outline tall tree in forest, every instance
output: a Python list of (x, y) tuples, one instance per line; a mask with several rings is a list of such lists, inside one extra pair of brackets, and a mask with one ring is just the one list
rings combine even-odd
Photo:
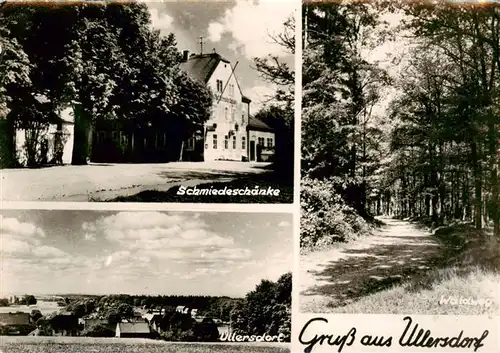
[[(399, 5), (407, 16), (406, 27), (431, 50), (439, 53), (451, 65), (454, 76), (449, 75), (443, 83), (449, 88), (449, 111), (441, 118), (441, 130), (447, 134), (438, 146), (440, 157), (447, 148), (452, 146), (461, 147), (468, 155), (468, 168), (471, 172), (473, 188), (474, 222), (477, 228), (482, 228), (484, 222), (491, 218), (493, 222), (495, 235), (500, 237), (499, 188), (498, 170), (499, 152), (500, 118), (498, 100), (500, 61), (500, 39), (498, 35), (500, 29), (499, 8), (496, 4), (460, 4), (438, 3), (431, 6), (422, 2)], [(442, 198), (446, 196), (446, 176), (450, 174), (441, 169), (439, 178)], [(445, 209), (448, 201), (441, 199), (441, 213)], [(462, 185), (464, 195), (468, 193), (468, 186)], [(431, 182), (435, 182), (436, 177), (431, 175)], [(465, 173), (465, 180), (469, 182), (469, 177)], [(453, 178), (458, 173), (454, 171)]]
[(369, 161), (368, 144), (378, 133), (371, 125), (373, 105), (379, 100), (379, 86), (387, 78), (384, 72), (364, 59), (363, 52), (374, 41), (373, 30), (379, 22), (374, 6), (346, 3), (333, 4), (308, 4), (303, 6), (304, 29), (305, 37), (303, 57), (303, 86), (302, 171), (310, 177), (319, 179), (332, 177), (337, 178), (338, 192), (362, 215), (367, 216), (366, 203), (368, 169), (374, 165)]
[[(291, 68), (276, 55), (269, 55), (266, 57), (258, 58), (254, 58), (255, 68), (259, 73), (261, 78), (277, 86), (274, 96), (269, 100), (274, 102), (270, 106), (266, 106), (255, 115), (258, 119), (262, 118), (270, 127), (274, 129), (276, 138), (275, 145), (275, 153), (274, 168), (280, 180), (293, 182), (294, 166), (294, 152), (295, 148), (294, 139), (294, 113), (295, 91), (295, 71)], [(294, 18), (290, 17), (283, 25), (283, 29), (281, 33), (271, 37), (276, 44), (280, 45), (287, 54), (295, 55), (295, 27)]]

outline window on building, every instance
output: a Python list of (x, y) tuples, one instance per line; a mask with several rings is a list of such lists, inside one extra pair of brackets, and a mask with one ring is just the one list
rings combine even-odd
[(246, 148), (246, 137), (244, 136), (242, 136), (242, 150), (245, 150)]
[(268, 148), (272, 148), (273, 146), (273, 139), (271, 138), (267, 138), (267, 146)]
[(118, 143), (118, 132), (116, 131), (112, 131), (112, 141), (116, 143), (117, 141)]
[(226, 135), (225, 138), (224, 147), (225, 149), (229, 149), (229, 136)]
[(236, 149), (237, 148), (236, 145), (237, 145), (237, 141), (236, 136), (233, 136), (233, 147), (231, 148)]
[(229, 116), (228, 112), (228, 108), (226, 106), (224, 109), (224, 119), (227, 120), (228, 120), (228, 114)]
[(120, 132), (120, 141), (121, 145), (126, 146), (128, 145), (128, 136), (125, 132), (121, 131)]
[(213, 149), (217, 149), (218, 148), (217, 145), (217, 136), (215, 133), (213, 136)]
[(231, 84), (229, 86), (229, 95), (232, 97), (234, 97), (234, 86), (235, 85)]
[(245, 122), (245, 115), (243, 112), (241, 122), (243, 125)]
[(264, 146), (264, 138), (262, 137), (258, 137), (258, 145)]
[(102, 131), (101, 131), (97, 133), (97, 143), (104, 143), (106, 138), (106, 133)]
[(195, 148), (195, 139), (196, 138), (192, 137), (188, 139), (187, 144), (187, 150), (194, 150)]
[(222, 80), (217, 80), (216, 82), (217, 88), (217, 92), (222, 93), (223, 89), (223, 84)]

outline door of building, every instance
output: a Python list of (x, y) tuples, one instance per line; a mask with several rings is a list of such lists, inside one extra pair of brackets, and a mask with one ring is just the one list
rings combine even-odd
[(255, 141), (250, 141), (250, 156), (249, 160), (251, 161), (255, 161)]

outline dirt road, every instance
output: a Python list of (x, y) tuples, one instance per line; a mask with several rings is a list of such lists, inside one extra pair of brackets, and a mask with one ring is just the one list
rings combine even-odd
[(385, 218), (380, 218), (386, 225), (373, 235), (361, 238), (351, 243), (340, 245), (333, 249), (306, 254), (301, 256), (300, 265), (300, 312), (327, 312), (339, 306), (348, 304), (366, 295), (389, 287), (416, 274), (431, 269), (441, 253), (441, 246), (431, 235), (408, 222)]
[(179, 185), (192, 186), (205, 183), (230, 181), (246, 175), (259, 174), (267, 171), (263, 168), (268, 164), (260, 163), (230, 162), (216, 161), (218, 162), (186, 162), (155, 164), (93, 164), (85, 166), (63, 166), (38, 169), (8, 169), (0, 170), (0, 200), (9, 201), (104, 201), (123, 196), (130, 196), (146, 190), (166, 191), (172, 187)]

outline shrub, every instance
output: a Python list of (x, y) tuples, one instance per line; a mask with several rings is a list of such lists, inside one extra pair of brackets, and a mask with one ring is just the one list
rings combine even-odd
[(301, 229), (300, 244), (302, 249), (319, 247), (338, 242), (346, 242), (358, 236), (360, 233), (369, 231), (369, 225), (353, 208), (346, 204), (338, 192), (338, 181), (334, 179), (320, 180), (307, 178), (303, 178), (301, 182)]
[(104, 325), (97, 324), (99, 325), (94, 325), (82, 331), (82, 336), (93, 337), (113, 337), (115, 336), (115, 332), (109, 328)]

